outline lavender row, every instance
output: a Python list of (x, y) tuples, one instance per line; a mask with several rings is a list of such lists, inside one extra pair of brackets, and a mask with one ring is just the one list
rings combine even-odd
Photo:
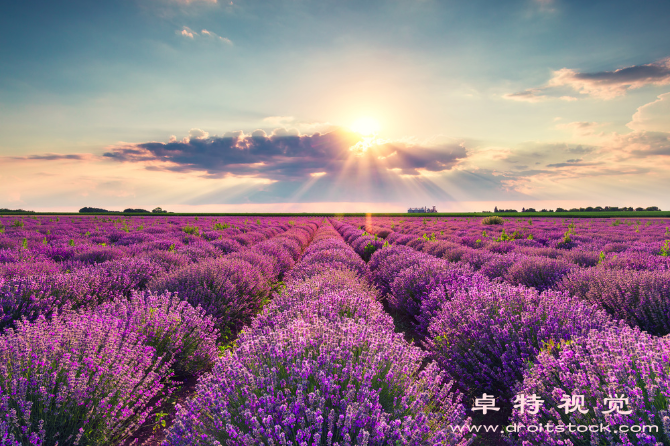
[[(473, 397), (486, 392), (500, 395), (510, 401), (514, 384), (522, 379), (526, 362), (535, 358), (545, 344), (569, 339), (573, 336), (613, 323), (603, 310), (562, 293), (550, 292), (540, 293), (532, 289), (493, 282), (466, 266), (457, 265), (402, 245), (393, 245), (374, 252), (367, 266), (373, 282), (386, 298), (391, 309), (408, 317), (415, 330), (423, 339), (427, 348), (444, 369), (457, 380), (461, 388)], [(356, 230), (343, 223), (336, 222), (343, 235), (355, 246), (366, 236), (355, 237)]]
[(177, 420), (169, 432), (166, 445), (262, 444), (267, 445), (381, 445), (468, 444), (462, 434), (452, 434), (447, 425), (467, 425), (459, 395), (453, 393), (433, 362), (423, 369), (421, 365), (426, 356), (421, 350), (406, 343), (400, 334), (393, 333), (393, 324), (378, 301), (376, 291), (367, 283), (365, 264), (328, 224), (318, 230), (312, 243), (286, 279), (286, 286), (241, 333), (234, 351), (218, 360), (212, 373), (199, 381), (196, 396), (178, 409)]
[[(0, 433), (4, 445), (115, 444), (132, 434), (160, 407), (163, 399), (174, 390), (174, 378), (202, 373), (210, 369), (218, 354), (217, 342), (226, 336), (219, 330), (240, 326), (240, 319), (250, 319), (260, 307), (248, 303), (256, 296), (247, 295), (245, 286), (249, 285), (269, 295), (271, 286), (289, 270), (307, 244), (318, 224), (307, 224), (290, 229), (279, 236), (222, 258), (176, 265), (170, 273), (149, 266), (153, 264), (141, 258), (126, 258), (90, 266), (102, 272), (113, 263), (113, 274), (95, 276), (106, 280), (91, 280), (79, 269), (69, 273), (42, 278), (38, 283), (56, 286), (40, 293), (26, 292), (23, 311), (7, 311), (9, 299), (3, 301), (3, 315), (21, 316), (0, 335)], [(209, 290), (212, 301), (221, 302), (228, 298), (227, 307), (237, 313), (238, 320), (199, 305), (197, 294), (192, 287), (169, 291), (163, 280), (177, 274), (195, 274), (210, 260), (216, 266), (229, 265), (228, 277), (220, 273), (227, 287)], [(138, 283), (130, 268), (142, 277), (142, 284), (156, 291), (137, 291)], [(99, 287), (102, 283), (114, 284), (113, 291)], [(10, 291), (16, 296), (16, 287), (5, 287), (5, 298)], [(82, 301), (86, 303), (77, 312), (73, 309)], [(167, 251), (167, 257), (179, 254)]]
[[(561, 249), (545, 248), (519, 248), (520, 240), (497, 241), (493, 248), (509, 250), (507, 254), (490, 252), (482, 247), (475, 248), (459, 245), (453, 242), (420, 237), (407, 241), (407, 235), (369, 224), (365, 227), (378, 235), (372, 236), (358, 228), (337, 221), (337, 225), (346, 225), (343, 234), (364, 258), (379, 248), (383, 236), (383, 244), (403, 245), (454, 263), (468, 267), (489, 279), (534, 288), (539, 291), (553, 290), (562, 291), (600, 305), (614, 317), (656, 335), (665, 335), (670, 333), (670, 260), (664, 253), (647, 249), (639, 243), (630, 245), (612, 244), (601, 245), (603, 251), (588, 251), (594, 248), (594, 244), (581, 246), (575, 241), (570, 242), (573, 246), (565, 246)], [(617, 228), (617, 226), (607, 226), (602, 222), (581, 222), (584, 227), (599, 226), (599, 230)], [(663, 226), (656, 224), (646, 228), (655, 228), (656, 235), (667, 236), (667, 231), (662, 233), (658, 228)], [(567, 229), (573, 239), (576, 230), (573, 225)], [(536, 225), (552, 226), (546, 222), (541, 222)], [(418, 329), (423, 332), (424, 326)]]
[[(263, 241), (259, 241), (246, 248), (237, 247), (226, 259), (225, 252), (202, 241), (192, 242), (185, 250), (169, 249), (179, 241), (175, 239), (166, 250), (138, 251), (136, 256), (107, 260), (100, 263), (68, 265), (74, 269), (61, 272), (23, 275), (9, 279), (0, 279), (0, 329), (10, 325), (22, 316), (32, 321), (41, 314), (48, 316), (51, 312), (66, 309), (90, 308), (121, 296), (129, 296), (133, 290), (151, 289), (159, 292), (165, 290), (179, 292), (195, 306), (201, 305), (216, 317), (223, 317), (222, 308), (230, 307), (231, 317), (243, 316), (248, 318), (260, 308), (260, 304), (269, 294), (271, 283), (280, 279), (284, 272), (290, 269), (304, 247), (310, 231), (314, 230), (316, 224), (303, 221), (301, 225), (292, 226), (286, 225), (289, 230), (272, 230), (280, 234)], [(212, 273), (194, 289), (192, 283), (207, 274)], [(247, 268), (246, 263), (257, 265), (255, 269)], [(229, 329), (221, 324), (221, 334)], [(229, 241), (221, 239), (211, 243), (221, 243)], [(244, 298), (248, 293), (250, 297), (249, 302)], [(239, 328), (240, 323), (231, 324)]]
[(86, 216), (82, 217), (52, 217), (12, 218), (0, 217), (0, 277), (11, 278), (38, 274), (70, 271), (96, 263), (136, 257), (159, 257), (166, 252), (177, 253), (185, 263), (211, 258), (237, 251), (273, 237), (288, 230), (294, 225), (300, 226), (309, 220), (303, 217), (275, 219), (256, 219), (256, 223), (236, 217), (215, 218), (157, 217), (137, 217), (103, 218)]
[[(474, 398), (486, 392), (490, 395), (502, 395), (509, 405), (517, 403), (509, 421), (526, 426), (549, 425), (554, 429), (538, 431), (520, 429), (518, 434), (506, 435), (509, 443), (527, 446), (538, 444), (611, 445), (660, 445), (670, 443), (670, 373), (668, 337), (658, 338), (614, 320), (599, 307), (555, 291), (540, 293), (531, 289), (490, 282), (467, 270), (458, 280), (457, 286), (433, 286), (453, 265), (400, 245), (375, 251), (368, 265), (378, 287), (386, 293), (391, 306), (410, 314), (423, 323), (430, 319), (425, 342), (432, 355)], [(605, 295), (608, 310), (634, 325), (656, 322), (657, 327), (666, 326), (668, 318), (663, 295), (669, 282), (662, 271), (629, 270), (625, 276), (611, 268), (580, 269), (572, 279), (574, 292), (599, 303)], [(611, 432), (587, 433), (568, 428), (570, 424), (609, 426)], [(413, 280), (424, 284), (408, 295), (404, 284)], [(416, 308), (426, 308), (426, 301), (442, 306), (428, 315)], [(344, 224), (338, 224), (343, 232), (357, 232)], [(609, 400), (626, 406), (617, 411)], [(630, 428), (627, 434), (617, 429), (621, 424)], [(533, 414), (533, 404), (537, 404), (537, 414)], [(422, 304), (417, 306), (416, 295)]]

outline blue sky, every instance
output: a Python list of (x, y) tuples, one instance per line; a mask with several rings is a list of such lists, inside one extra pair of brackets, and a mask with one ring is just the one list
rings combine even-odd
[(305, 1), (123, 0), (115, 2), (14, 2), (3, 7), (0, 24), (0, 176), (3, 190), (0, 207), (72, 211), (84, 206), (119, 208), (160, 206), (173, 210), (231, 211), (346, 210), (395, 211), (418, 205), (437, 205), (440, 210), (480, 210), (494, 207), (537, 207), (614, 205), (670, 207), (668, 170), (670, 162), (670, 34), (666, 31), (670, 5), (667, 1), (628, 2), (541, 0), (509, 1)]

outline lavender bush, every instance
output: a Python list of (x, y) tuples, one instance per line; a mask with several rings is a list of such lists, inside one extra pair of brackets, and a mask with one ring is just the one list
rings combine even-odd
[(607, 314), (596, 306), (558, 292), (539, 293), (528, 288), (482, 282), (466, 290), (456, 292), (443, 306), (429, 327), (427, 343), (433, 356), (448, 373), (473, 395), (480, 395), (485, 392), (498, 395), (508, 399), (512, 397), (512, 389), (516, 382), (522, 380), (526, 363), (533, 360), (546, 343), (568, 340), (591, 330), (610, 326), (613, 322)]
[[(534, 395), (544, 401), (537, 414), (515, 412), (510, 421), (526, 425), (551, 424), (554, 428), (535, 433), (523, 428), (512, 438), (524, 446), (537, 445), (611, 446), (638, 445), (670, 445), (670, 339), (654, 337), (637, 329), (621, 326), (591, 331), (588, 335), (544, 349), (538, 356), (536, 363), (527, 373), (517, 392), (526, 395)], [(606, 426), (610, 432), (579, 432), (574, 426), (571, 430), (568, 424)], [(577, 408), (574, 404), (566, 405), (576, 395), (582, 396), (581, 407)], [(607, 399), (620, 399), (621, 409), (616, 410), (608, 403)], [(617, 428), (622, 425), (628, 426), (629, 433)], [(564, 425), (561, 433), (556, 425)], [(645, 426), (657, 428), (643, 431)]]
[(435, 437), (447, 444), (461, 445), (469, 443), (460, 433), (452, 434), (447, 425), (468, 425), (459, 395), (450, 393), (451, 384), (442, 385), (443, 379), (433, 364), (421, 370), (424, 353), (404, 342), (401, 335), (344, 319), (335, 324), (331, 321), (318, 321), (312, 325), (298, 320), (288, 328), (250, 337), (231, 354), (220, 358), (211, 374), (199, 381), (196, 396), (177, 408), (177, 417), (167, 436), (166, 445), (212, 445), (283, 444), (348, 445), (355, 444), (382, 445), (426, 445)]
[(102, 318), (116, 317), (123, 320), (144, 337), (144, 342), (155, 349), (155, 355), (171, 361), (176, 375), (190, 375), (200, 373), (210, 368), (219, 353), (216, 344), (218, 334), (214, 320), (199, 307), (195, 308), (185, 301), (179, 299), (178, 295), (165, 292), (161, 294), (146, 292), (134, 292), (129, 299), (122, 298), (95, 308), (94, 314)]
[(170, 361), (165, 361), (155, 355), (155, 349), (144, 343), (144, 338), (131, 324), (115, 317), (72, 313), (63, 315), (54, 315), (50, 321), (40, 318), (32, 323), (18, 321), (16, 329), (9, 329), (0, 338), (0, 437), (6, 445), (106, 445), (113, 444), (127, 437), (144, 421), (168, 390)]
[(247, 262), (239, 259), (229, 259), (224, 257), (217, 259), (211, 259), (187, 266), (177, 271), (160, 276), (150, 282), (149, 289), (157, 292), (168, 291), (179, 293), (180, 298), (186, 300), (193, 306), (201, 306), (207, 314), (212, 315), (220, 332), (220, 340), (230, 339), (245, 324), (260, 310), (264, 301), (269, 296), (270, 288), (267, 278), (256, 268)]
[(600, 305), (616, 318), (624, 320), (632, 326), (637, 326), (650, 333), (660, 336), (670, 334), (670, 271), (644, 271), (628, 270), (624, 272), (597, 267), (581, 270), (577, 270), (566, 276), (562, 281), (559, 288), (571, 294)]
[[(277, 295), (251, 323), (251, 332), (266, 333), (272, 330), (286, 327), (296, 320), (301, 319), (313, 323), (316, 319), (335, 320), (342, 318), (348, 318), (370, 324), (381, 330), (393, 330), (393, 323), (390, 317), (384, 312), (376, 290), (368, 284), (360, 280), (355, 271), (347, 270), (327, 269), (305, 280), (293, 280)], [(241, 340), (246, 336), (242, 333)]]

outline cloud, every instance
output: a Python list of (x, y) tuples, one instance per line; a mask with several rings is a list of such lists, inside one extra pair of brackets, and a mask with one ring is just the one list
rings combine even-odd
[(597, 134), (602, 136), (603, 132), (597, 133), (595, 132), (599, 129), (606, 124), (601, 123), (584, 121), (577, 121), (579, 122), (574, 122), (562, 124), (557, 124), (555, 128), (566, 130), (571, 130), (575, 136), (592, 136)]
[[(189, 131), (189, 138), (192, 139), (204, 139), (208, 137), (209, 133), (197, 128), (194, 128)], [(175, 141), (171, 141), (169, 142), (173, 142)]]
[(10, 157), (10, 159), (19, 160), (43, 160), (47, 161), (66, 160), (85, 160), (90, 158), (90, 155), (86, 154), (58, 154), (48, 153), (50, 154), (36, 155), (20, 156)]
[(523, 102), (536, 103), (541, 102), (552, 100), (575, 101), (579, 99), (567, 95), (558, 97), (545, 94), (546, 88), (537, 88), (533, 89), (528, 89), (520, 92), (504, 94), (503, 97), (505, 99)]
[(662, 132), (634, 131), (630, 133), (622, 135), (614, 134), (611, 140), (604, 146), (603, 151), (615, 155), (618, 160), (622, 160), (648, 158), (653, 158), (654, 162), (658, 162), (660, 157), (666, 157), (670, 156), (670, 133)]
[(324, 134), (300, 135), (296, 132), (280, 128), (268, 135), (262, 130), (256, 130), (250, 136), (240, 132), (232, 132), (219, 136), (207, 137), (202, 130), (192, 129), (191, 134), (201, 136), (167, 143), (157, 142), (118, 145), (110, 148), (103, 157), (121, 162), (134, 163), (146, 163), (149, 169), (181, 172), (201, 171), (212, 177), (241, 176), (260, 177), (275, 180), (296, 180), (308, 178), (314, 174), (340, 176), (361, 169), (395, 170), (402, 175), (417, 176), (425, 172), (439, 172), (451, 169), (468, 156), (466, 148), (459, 144), (454, 144), (429, 147), (390, 141), (373, 141), (366, 150), (360, 153), (349, 150), (362, 140), (359, 135), (341, 129)]
[(625, 94), (628, 90), (640, 88), (647, 85), (670, 85), (670, 57), (660, 61), (648, 64), (631, 66), (615, 70), (590, 73), (581, 73), (573, 69), (564, 68), (554, 72), (553, 78), (548, 83), (548, 87), (555, 87), (568, 86), (583, 94), (604, 99), (611, 99)]
[(177, 33), (185, 37), (192, 39), (198, 34), (186, 26), (184, 27), (183, 27), (181, 31), (177, 31)]
[(529, 89), (524, 91), (515, 93), (509, 93), (502, 96), (506, 99), (523, 102), (527, 102), (534, 103), (547, 100), (549, 98), (546, 96), (541, 94), (542, 90), (540, 89)]
[(638, 108), (636, 113), (632, 117), (632, 121), (626, 125), (633, 130), (642, 131), (670, 132), (670, 93), (666, 93), (659, 96), (656, 101), (646, 104)]
[(200, 34), (186, 26), (181, 29), (176, 31), (177, 34), (193, 40), (200, 37), (211, 39), (224, 43), (231, 46), (234, 44), (230, 39), (220, 36), (213, 32), (203, 29)]
[(203, 28), (201, 32), (202, 36), (206, 36), (220, 41), (227, 44), (232, 46), (233, 42), (229, 39), (224, 37), (222, 37), (213, 32), (209, 31)]

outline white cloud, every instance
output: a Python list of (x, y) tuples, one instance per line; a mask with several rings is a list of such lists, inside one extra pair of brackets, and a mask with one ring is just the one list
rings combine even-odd
[(189, 138), (192, 139), (206, 139), (209, 135), (209, 133), (200, 129), (196, 128), (192, 128), (189, 132)]
[(181, 31), (177, 31), (177, 33), (185, 37), (192, 39), (194, 39), (195, 36), (197, 36), (197, 33), (192, 30), (188, 27), (184, 26), (182, 30)]
[(626, 125), (633, 130), (641, 131), (670, 132), (670, 93), (666, 93), (659, 96), (656, 101), (646, 104), (638, 108), (636, 113), (632, 117), (632, 121)]
[(230, 39), (223, 37), (220, 36), (213, 32), (209, 31), (203, 28), (201, 32), (202, 36), (206, 36), (212, 38), (229, 45), (233, 45), (233, 43)]

